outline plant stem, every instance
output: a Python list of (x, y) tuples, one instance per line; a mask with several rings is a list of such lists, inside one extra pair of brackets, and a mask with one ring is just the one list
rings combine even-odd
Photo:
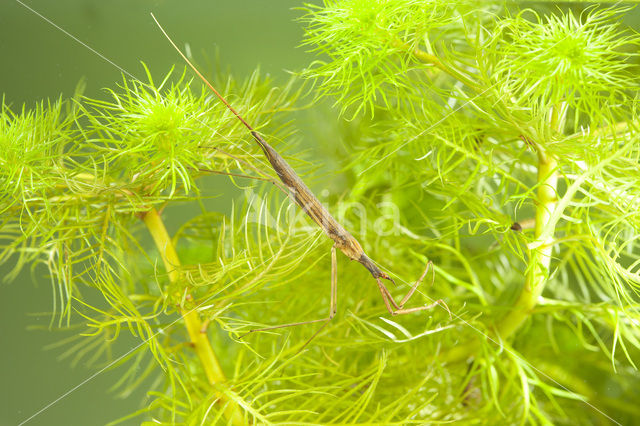
[(413, 48), (402, 40), (397, 39), (392, 41), (392, 46), (399, 48), (408, 52), (419, 61), (425, 64), (430, 64), (453, 77), (467, 86), (477, 92), (481, 92), (481, 90), (477, 84), (467, 77), (458, 72), (452, 68), (444, 64), (437, 56), (424, 51), (419, 48)]
[(392, 44), (396, 47), (402, 48), (404, 50), (408, 51), (417, 59), (421, 62), (427, 64), (431, 64), (445, 72), (449, 72), (447, 68), (442, 63), (435, 55), (428, 53), (418, 48), (412, 48), (406, 43), (400, 40), (394, 40)]
[[(505, 339), (512, 335), (527, 319), (536, 305), (548, 279), (553, 243), (553, 230), (548, 233), (549, 237), (544, 238), (543, 233), (556, 206), (557, 200), (557, 175), (556, 171), (557, 165), (555, 158), (548, 156), (538, 145), (538, 171), (537, 180), (538, 184), (536, 206), (534, 240), (531, 244), (534, 248), (530, 249), (530, 261), (526, 273), (524, 286), (517, 300), (509, 313), (493, 326), (493, 338)], [(480, 348), (480, 339), (474, 339), (464, 344), (456, 347), (438, 356), (441, 361), (449, 363), (462, 361), (466, 359)]]
[[(196, 309), (181, 308), (180, 312), (183, 318), (194, 349), (202, 365), (210, 385), (226, 382), (226, 378), (205, 331), (202, 331), (202, 323)], [(171, 283), (176, 283), (180, 278), (179, 268), (180, 262), (178, 255), (160, 216), (155, 208), (151, 208), (142, 218), (152, 236), (163, 262)], [(235, 425), (245, 424), (242, 414), (236, 404), (224, 395), (220, 394), (220, 403), (227, 403), (224, 413), (226, 418), (230, 420)]]
[(514, 333), (528, 317), (535, 306), (546, 284), (549, 274), (549, 267), (551, 259), (553, 243), (553, 232), (548, 233), (546, 239), (541, 242), (542, 234), (557, 203), (556, 189), (557, 185), (557, 161), (552, 157), (540, 151), (538, 169), (538, 186), (535, 219), (535, 231), (534, 248), (530, 250), (530, 261), (527, 269), (524, 287), (511, 311), (495, 325), (495, 331), (500, 338), (505, 339)]

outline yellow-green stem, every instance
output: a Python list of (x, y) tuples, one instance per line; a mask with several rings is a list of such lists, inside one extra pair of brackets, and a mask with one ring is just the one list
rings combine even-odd
[(397, 39), (391, 42), (393, 46), (402, 49), (406, 51), (419, 61), (423, 63), (432, 65), (456, 79), (479, 93), (481, 90), (477, 84), (465, 76), (459, 73), (452, 68), (443, 64), (437, 56), (417, 48), (413, 48), (401, 40)]
[[(535, 236), (530, 253), (530, 261), (526, 273), (524, 286), (517, 300), (509, 313), (494, 325), (492, 339), (505, 339), (512, 335), (528, 318), (536, 304), (547, 282), (552, 251), (553, 237), (553, 230), (545, 235), (551, 235), (543, 240), (543, 231), (547, 225), (557, 203), (557, 162), (553, 157), (545, 155), (541, 150), (538, 157), (538, 184), (535, 220)], [(444, 362), (457, 362), (465, 360), (480, 348), (480, 339), (474, 339), (443, 353), (437, 357)]]
[(546, 284), (549, 274), (549, 267), (551, 259), (553, 243), (553, 230), (545, 234), (550, 236), (542, 240), (543, 231), (547, 225), (557, 203), (557, 175), (556, 171), (557, 162), (554, 158), (540, 153), (539, 157), (538, 176), (538, 187), (535, 220), (535, 238), (530, 251), (530, 260), (526, 274), (524, 286), (513, 308), (495, 327), (496, 333), (500, 338), (505, 339), (514, 333), (530, 315), (538, 300)]
[[(183, 318), (194, 349), (202, 365), (209, 383), (213, 385), (226, 382), (226, 378), (205, 331), (202, 331), (202, 323), (199, 317), (197, 310), (184, 308), (180, 311)], [(171, 283), (177, 282), (180, 277), (179, 271), (180, 261), (164, 224), (156, 209), (152, 208), (144, 215), (143, 219), (158, 249)], [(241, 412), (236, 404), (221, 394), (220, 399), (221, 403), (226, 403), (225, 416), (235, 425), (241, 425), (245, 423)]]

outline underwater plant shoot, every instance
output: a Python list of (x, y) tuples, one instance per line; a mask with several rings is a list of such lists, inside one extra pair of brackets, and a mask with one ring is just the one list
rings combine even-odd
[(0, 30), (7, 41), (0, 126), (0, 262), (3, 338), (3, 424), (317, 425), (530, 424), (638, 424), (640, 384), (640, 124), (637, 117), (640, 82), (640, 17), (624, 3), (409, 0), (317, 0), (294, 7), (262, 1), (135, 4), (90, 1), (65, 4), (16, 0), (0, 4)]

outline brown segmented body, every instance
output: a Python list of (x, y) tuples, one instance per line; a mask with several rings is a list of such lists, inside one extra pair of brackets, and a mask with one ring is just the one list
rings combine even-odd
[[(332, 250), (331, 297), (331, 305), (329, 317), (321, 319), (284, 324), (253, 330), (249, 332), (262, 331), (311, 323), (324, 322), (323, 326), (307, 341), (303, 347), (333, 318), (337, 311), (337, 261), (335, 255), (335, 247), (339, 248), (346, 256), (361, 263), (372, 274), (376, 281), (386, 307), (390, 314), (395, 315), (407, 314), (430, 309), (439, 304), (449, 310), (443, 300), (438, 300), (431, 304), (410, 308), (404, 308), (405, 303), (409, 300), (427, 274), (432, 265), (431, 261), (427, 262), (425, 270), (400, 303), (396, 303), (388, 289), (384, 285), (381, 279), (385, 279), (393, 282), (389, 275), (381, 271), (365, 253), (356, 239), (343, 227), (337, 222), (285, 160), (243, 118), (198, 70), (175, 44), (152, 14), (153, 18), (164, 35), (185, 61), (198, 76), (249, 131), (266, 156), (281, 181), (285, 186), (294, 200), (313, 221), (320, 226), (323, 230), (335, 243)], [(435, 277), (434, 267), (432, 271)]]
[[(153, 18), (166, 38), (195, 73), (212, 91), (220, 100), (238, 119), (250, 132), (262, 150), (283, 183), (293, 195), (295, 201), (325, 232), (334, 242), (336, 246), (348, 257), (361, 263), (373, 276), (377, 280), (382, 292), (384, 287), (379, 279), (385, 279), (393, 281), (386, 273), (382, 272), (364, 252), (357, 240), (332, 217), (302, 180), (276, 150), (272, 148), (252, 126), (238, 113), (189, 60), (186, 56), (175, 44), (152, 14)], [(385, 297), (388, 290), (384, 289), (383, 296), (389, 310), (390, 309)]]
[(320, 202), (317, 198), (281, 155), (264, 140), (259, 133), (252, 131), (250, 132), (262, 150), (280, 179), (289, 190), (292, 197), (308, 216), (322, 228), (326, 234), (344, 254), (352, 260), (356, 260), (365, 266), (375, 278), (383, 278), (390, 279), (368, 257), (357, 240), (340, 224)]

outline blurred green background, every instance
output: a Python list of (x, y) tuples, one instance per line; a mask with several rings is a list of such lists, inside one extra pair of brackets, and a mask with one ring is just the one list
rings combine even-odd
[[(297, 47), (303, 35), (302, 26), (294, 20), (304, 12), (294, 9), (303, 3), (288, 1), (167, 1), (29, 0), (27, 5), (134, 76), (145, 79), (140, 61), (146, 62), (155, 77), (165, 75), (174, 64), (183, 65), (153, 22), (149, 12), (153, 12), (179, 45), (188, 43), (194, 56), (201, 61), (214, 59), (218, 48), (222, 68), (228, 67), (236, 77), (245, 77), (258, 66), (278, 82), (287, 80), (287, 70), (297, 70), (306, 65), (312, 56)], [(97, 371), (82, 364), (72, 367), (69, 360), (57, 360), (63, 349), (45, 350), (45, 346), (61, 338), (60, 333), (47, 331), (52, 307), (51, 289), (44, 267), (31, 272), (25, 271), (13, 282), (0, 284), (0, 425), (17, 425), (78, 385), (82, 385), (31, 420), (27, 425), (100, 425), (133, 412), (144, 404), (144, 389), (124, 399), (117, 398), (109, 389), (119, 378), (119, 370), (109, 371), (90, 378)], [(86, 80), (85, 96), (104, 97), (103, 87), (112, 88), (123, 79), (121, 71), (14, 0), (5, 0), (0, 3), (0, 47), (3, 55), (0, 70), (0, 90), (13, 110), (19, 110), (24, 103), (28, 108), (41, 99), (72, 96), (80, 79)], [(296, 117), (296, 127), (310, 127), (313, 112), (305, 111)], [(135, 341), (126, 338), (119, 345), (120, 354), (126, 352)], [(306, 145), (315, 150), (309, 140), (318, 136), (318, 129), (301, 132), (308, 135)], [(0, 267), (0, 276), (5, 276), (9, 268), (5, 265)], [(138, 424), (139, 420), (127, 424)]]

